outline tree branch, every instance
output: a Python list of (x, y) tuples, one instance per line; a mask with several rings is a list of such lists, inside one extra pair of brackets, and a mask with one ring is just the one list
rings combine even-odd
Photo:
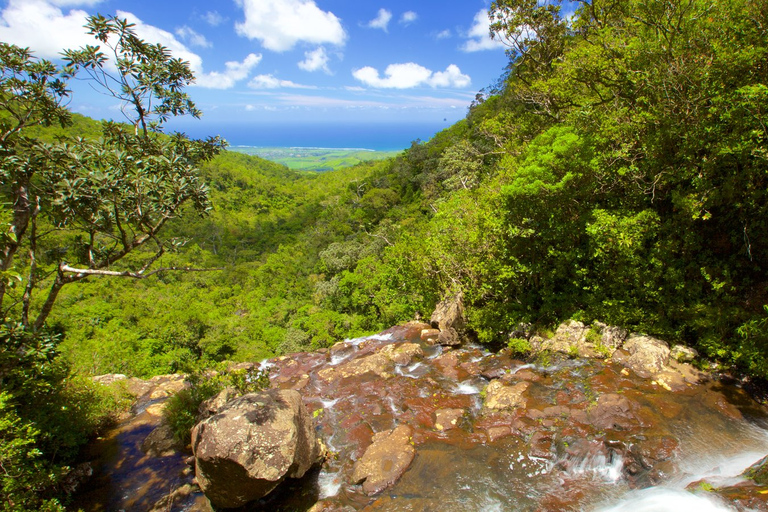
[(143, 279), (164, 271), (204, 272), (225, 270), (225, 267), (202, 268), (186, 267), (162, 267), (146, 273), (142, 271), (112, 271), (100, 269), (80, 269), (72, 267), (63, 263), (60, 267), (62, 272), (72, 273), (79, 278), (86, 277), (91, 275), (119, 277), (128, 277), (138, 279)]

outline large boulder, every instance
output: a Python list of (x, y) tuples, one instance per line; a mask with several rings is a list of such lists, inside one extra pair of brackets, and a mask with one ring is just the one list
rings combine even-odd
[(441, 345), (451, 346), (460, 345), (461, 341), (460, 336), (466, 326), (466, 322), (464, 314), (463, 297), (460, 293), (456, 295), (445, 299), (438, 304), (431, 316), (430, 321), (432, 327), (440, 330), (437, 341)]
[(646, 378), (650, 377), (663, 371), (669, 361), (670, 353), (670, 349), (667, 343), (661, 340), (645, 335), (631, 335), (623, 345), (623, 349), (629, 356), (621, 358), (619, 362), (636, 372), (640, 376)]
[(291, 390), (269, 390), (264, 392), (248, 394), (229, 402), (214, 415), (196, 425), (192, 432), (192, 447), (195, 458), (196, 475), (200, 487), (215, 507), (234, 508), (265, 496), (287, 477), (300, 478), (319, 459), (320, 449), (310, 418), (298, 392)]
[(352, 478), (353, 483), (357, 484), (362, 482), (364, 492), (369, 495), (378, 493), (394, 483), (409, 467), (415, 456), (415, 449), (411, 443), (412, 429), (406, 425), (401, 425), (390, 431), (381, 432), (373, 436), (372, 443), (354, 466)]
[(531, 338), (531, 344), (536, 351), (547, 350), (580, 357), (594, 357), (603, 358), (612, 355), (622, 344), (628, 335), (627, 331), (619, 327), (606, 325), (600, 322), (595, 322), (590, 327), (581, 322), (573, 320), (568, 320), (560, 325), (553, 336), (549, 339), (537, 338)]

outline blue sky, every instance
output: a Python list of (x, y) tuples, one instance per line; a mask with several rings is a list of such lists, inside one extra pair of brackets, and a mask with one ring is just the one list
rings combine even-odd
[[(503, 47), (487, 36), (486, 0), (226, 0), (216, 2), (192, 0), (6, 0), (0, 4), (0, 40), (30, 47), (39, 57), (56, 58), (60, 50), (95, 43), (82, 28), (87, 14), (115, 14), (136, 23), (139, 35), (152, 42), (159, 42), (170, 48), (175, 55), (189, 61), (199, 80), (187, 90), (204, 113), (204, 119), (195, 125), (205, 127), (313, 123), (451, 123), (463, 117), (477, 92), (497, 81), (507, 62)], [(97, 118), (119, 118), (119, 110), (113, 101), (75, 83), (72, 109)], [(174, 127), (185, 129), (189, 120), (175, 123)]]

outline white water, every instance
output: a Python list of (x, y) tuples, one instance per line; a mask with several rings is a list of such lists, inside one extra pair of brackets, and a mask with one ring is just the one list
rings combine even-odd
[(339, 493), (342, 483), (342, 476), (338, 473), (332, 473), (322, 469), (318, 478), (319, 498), (323, 499), (335, 496)]
[(703, 492), (695, 494), (685, 490), (688, 485), (697, 481), (704, 480), (716, 487), (730, 486), (743, 480), (740, 475), (749, 467), (763, 457), (768, 447), (768, 432), (756, 426), (744, 424), (722, 435), (696, 436), (686, 442), (696, 455), (685, 456), (676, 464), (680, 473), (662, 485), (646, 489), (628, 492), (617, 501), (599, 508), (599, 512), (722, 512), (735, 510), (716, 496)]
[(479, 394), (482, 390), (482, 385), (475, 380), (467, 380), (469, 381), (464, 381), (457, 384), (452, 391), (454, 394), (463, 395), (472, 395)]
[(684, 490), (655, 487), (638, 491), (632, 491), (625, 496), (619, 504), (605, 508), (601, 508), (599, 512), (730, 512), (735, 510), (719, 502), (715, 501), (714, 497), (711, 498), (693, 494)]

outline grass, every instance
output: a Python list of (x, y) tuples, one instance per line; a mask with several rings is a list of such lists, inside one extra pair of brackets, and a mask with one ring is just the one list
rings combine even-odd
[(332, 170), (344, 167), (353, 166), (365, 161), (386, 159), (397, 155), (402, 151), (377, 151), (361, 149), (307, 148), (263, 147), (230, 147), (229, 150), (256, 156), (285, 165), (294, 170), (302, 170), (319, 172)]

